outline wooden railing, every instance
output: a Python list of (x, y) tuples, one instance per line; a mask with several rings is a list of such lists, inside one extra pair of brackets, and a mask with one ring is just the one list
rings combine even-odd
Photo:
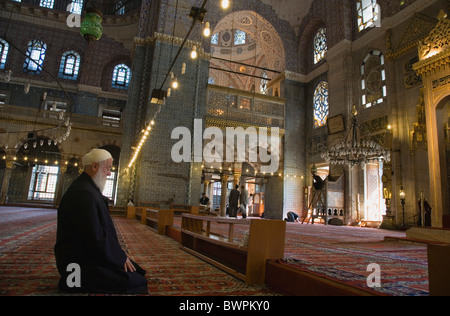
[[(181, 239), (181, 248), (193, 254), (250, 284), (265, 284), (265, 278), (266, 260), (273, 259), (283, 258), (284, 254), (285, 233), (286, 221), (257, 219), (234, 219), (211, 216), (207, 216), (184, 214), (182, 216)], [(242, 239), (235, 238), (235, 225), (244, 225), (247, 232), (243, 235)], [(223, 230), (223, 225), (229, 226)]]

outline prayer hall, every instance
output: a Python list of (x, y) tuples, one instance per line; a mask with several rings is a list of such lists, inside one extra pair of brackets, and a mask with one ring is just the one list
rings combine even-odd
[[(102, 192), (121, 249), (146, 271), (148, 296), (191, 297), (233, 297), (235, 305), (221, 305), (221, 309), (245, 310), (270, 308), (260, 300), (253, 305), (239, 305), (239, 298), (270, 296), (450, 296), (450, 16), (450, 0), (19, 0), (0, 0), (0, 296), (95, 296), (103, 293), (66, 293), (57, 287), (60, 280), (54, 252), (63, 196), (86, 171), (83, 157), (93, 149), (104, 149), (114, 158)], [(76, 287), (84, 272), (73, 267), (66, 286)], [(189, 301), (172, 308), (189, 309)]]

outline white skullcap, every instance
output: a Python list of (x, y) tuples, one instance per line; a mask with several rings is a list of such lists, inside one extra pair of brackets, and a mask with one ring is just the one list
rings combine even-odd
[(90, 152), (84, 155), (82, 161), (84, 166), (87, 166), (92, 164), (95, 163), (101, 162), (106, 160), (112, 158), (111, 154), (107, 151), (103, 149), (92, 149)]

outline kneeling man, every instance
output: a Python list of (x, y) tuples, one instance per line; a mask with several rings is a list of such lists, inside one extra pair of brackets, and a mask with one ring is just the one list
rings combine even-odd
[[(58, 208), (57, 231), (57, 238), (54, 250), (58, 270), (61, 277), (58, 287), (63, 291), (76, 292), (131, 294), (137, 294), (148, 293), (145, 271), (134, 262), (130, 260), (120, 246), (113, 222), (108, 212), (108, 199), (101, 194), (105, 185), (107, 176), (111, 175), (111, 169), (113, 160), (111, 155), (108, 151), (101, 149), (94, 149), (83, 157), (84, 172), (73, 182), (64, 195)], [(80, 284), (74, 285), (66, 279), (71, 279), (72, 270), (67, 267), (72, 264), (78, 264), (79, 270)]]

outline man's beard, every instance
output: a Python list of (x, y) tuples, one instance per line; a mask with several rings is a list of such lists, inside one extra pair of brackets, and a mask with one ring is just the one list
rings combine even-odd
[(103, 192), (106, 182), (106, 176), (105, 178), (99, 170), (94, 176), (92, 179), (95, 184), (99, 189), (102, 193)]

